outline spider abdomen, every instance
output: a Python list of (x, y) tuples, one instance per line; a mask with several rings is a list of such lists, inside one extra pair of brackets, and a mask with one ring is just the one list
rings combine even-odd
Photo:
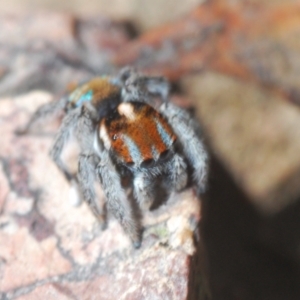
[(106, 149), (111, 151), (121, 162), (138, 167), (151, 167), (162, 158), (164, 158), (172, 147), (176, 137), (171, 127), (161, 114), (149, 105), (137, 102), (120, 103), (109, 115), (101, 121), (99, 135)]

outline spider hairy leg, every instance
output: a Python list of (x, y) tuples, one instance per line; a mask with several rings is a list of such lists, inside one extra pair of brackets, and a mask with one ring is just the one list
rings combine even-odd
[(188, 178), (187, 171), (187, 166), (185, 162), (181, 156), (177, 154), (174, 154), (173, 158), (171, 160), (168, 165), (168, 176), (170, 177), (172, 185), (176, 191), (179, 191), (186, 187)]
[(134, 194), (140, 206), (143, 210), (149, 210), (153, 202), (153, 189), (152, 178), (145, 173), (143, 172), (139, 172), (141, 173), (136, 174), (133, 184), (134, 188)]
[(148, 91), (152, 94), (157, 95), (159, 95), (164, 102), (167, 102), (169, 98), (170, 90), (170, 85), (168, 81), (163, 77), (148, 77), (150, 78), (146, 79), (146, 87)]
[(152, 97), (158, 96), (163, 102), (167, 102), (169, 98), (170, 90), (170, 85), (167, 79), (163, 77), (159, 76), (148, 76), (139, 74), (134, 68), (126, 67), (120, 71), (119, 79), (123, 82), (124, 87), (122, 91), (122, 96), (125, 102), (132, 101), (140, 101), (148, 103), (152, 105)]
[(16, 134), (21, 135), (25, 134), (29, 132), (40, 122), (42, 122), (47, 118), (55, 115), (62, 111), (66, 106), (68, 100), (67, 97), (63, 97), (56, 101), (52, 101), (41, 106), (40, 106), (32, 116), (25, 126), (16, 130)]
[(55, 141), (50, 151), (50, 156), (57, 166), (63, 173), (65, 177), (68, 182), (71, 182), (74, 177), (64, 164), (61, 159), (61, 155), (63, 148), (67, 142), (69, 138), (71, 131), (73, 130), (77, 123), (79, 118), (80, 118), (81, 109), (74, 109), (65, 116), (63, 120), (62, 124), (57, 135), (55, 139)]
[(78, 180), (83, 197), (96, 217), (100, 223), (103, 229), (105, 229), (107, 224), (106, 221), (106, 213), (105, 206), (101, 207), (100, 203), (97, 200), (94, 185), (96, 178), (96, 167), (99, 161), (98, 157), (93, 154), (79, 154), (78, 171)]
[(108, 152), (103, 152), (101, 156), (101, 160), (97, 167), (97, 172), (104, 192), (107, 200), (107, 208), (115, 217), (119, 222), (123, 228), (130, 238), (135, 248), (139, 248), (141, 244), (141, 226), (139, 222), (137, 217), (136, 217), (125, 192), (121, 185), (121, 181), (113, 163), (110, 158)]
[(193, 169), (193, 179), (196, 184), (197, 188), (197, 192), (199, 195), (205, 192), (207, 185), (208, 161), (208, 155), (204, 145), (201, 139), (197, 134), (197, 129), (195, 121), (191, 117), (189, 113), (177, 106), (171, 103), (163, 104), (160, 109), (162, 113), (167, 119), (176, 134), (178, 139), (182, 146), (183, 152)]

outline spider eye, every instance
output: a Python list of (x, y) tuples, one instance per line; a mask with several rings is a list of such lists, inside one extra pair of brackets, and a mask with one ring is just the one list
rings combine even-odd
[(154, 159), (148, 159), (144, 160), (141, 164), (141, 167), (144, 168), (148, 168), (154, 165), (155, 162)]
[(117, 134), (114, 134), (112, 138), (114, 141), (117, 140), (118, 137)]
[(170, 150), (166, 150), (160, 154), (159, 159), (162, 160), (166, 160), (170, 157), (171, 153), (171, 151)]

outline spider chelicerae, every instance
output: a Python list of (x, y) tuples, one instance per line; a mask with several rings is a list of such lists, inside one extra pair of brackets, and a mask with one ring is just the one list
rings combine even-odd
[[(64, 174), (68, 181), (77, 181), (83, 197), (97, 218), (105, 224), (106, 215), (104, 207), (98, 203), (94, 186), (95, 180), (100, 182), (106, 198), (106, 208), (114, 215), (130, 238), (135, 248), (141, 245), (142, 229), (139, 218), (127, 196), (126, 189), (122, 183), (122, 179), (127, 176), (130, 180), (134, 197), (142, 209), (149, 209), (153, 203), (158, 182), (167, 191), (179, 191), (186, 187), (189, 177), (193, 181), (198, 194), (204, 192), (206, 185), (208, 156), (199, 133), (199, 127), (195, 119), (185, 110), (168, 101), (169, 95), (169, 83), (164, 77), (148, 76), (137, 73), (134, 69), (127, 67), (120, 71), (118, 75), (113, 77), (106, 76), (96, 77), (87, 82), (80, 85), (58, 101), (53, 101), (40, 107), (33, 115), (27, 124), (20, 133), (28, 133), (37, 122), (47, 116), (65, 110), (65, 115), (51, 150), (50, 155), (58, 167)], [(75, 135), (80, 147), (80, 152), (78, 160), (78, 175), (74, 177), (65, 165), (61, 158), (62, 151), (71, 133)]]

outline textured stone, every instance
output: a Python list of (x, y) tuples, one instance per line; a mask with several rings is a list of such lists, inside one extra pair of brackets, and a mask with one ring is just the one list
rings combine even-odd
[(186, 255), (170, 251), (163, 247), (157, 246), (149, 250), (143, 251), (137, 255), (133, 254), (117, 266), (111, 266), (111, 273), (101, 275), (87, 282), (66, 284), (66, 287), (74, 292), (81, 299), (119, 299), (146, 300), (159, 299), (174, 300), (187, 298), (187, 287), (184, 278), (188, 276), (187, 272), (189, 261)]
[(12, 0), (3, 7), (0, 8), (0, 11), (11, 12), (29, 10), (44, 9), (46, 8), (55, 11), (65, 11), (74, 13), (77, 15), (93, 16), (97, 13), (110, 18), (125, 20), (123, 19), (128, 19), (141, 29), (144, 30), (154, 26), (160, 25), (166, 22), (173, 20), (186, 13), (199, 4), (200, 0), (186, 0), (183, 6), (180, 0), (159, 0), (153, 1), (129, 0), (125, 1), (121, 0), (89, 0), (88, 4), (82, 0), (78, 0), (70, 2), (64, 2), (55, 0), (44, 2), (33, 0)]
[(203, 76), (195, 76), (185, 80), (185, 88), (195, 100), (202, 123), (212, 147), (231, 173), (237, 182), (247, 193), (257, 207), (265, 212), (274, 213), (284, 208), (298, 198), (300, 191), (298, 182), (300, 178), (300, 159), (298, 154), (300, 150), (300, 131), (299, 126), (300, 112), (291, 104), (253, 85), (247, 84), (215, 74), (207, 74)]
[(74, 34), (75, 18), (70, 15), (59, 13), (40, 12), (33, 14), (28, 13), (25, 15), (20, 13), (8, 14), (2, 14), (0, 20), (0, 25), (3, 30), (1, 31), (0, 36), (1, 41), (5, 41), (7, 44), (15, 46), (27, 45), (29, 40), (34, 42), (43, 40), (51, 44), (59, 46), (59, 43), (67, 43), (74, 42)]
[(5, 245), (5, 247), (2, 246), (0, 252), (0, 257), (5, 260), (5, 264), (0, 284), (0, 290), (5, 292), (18, 287), (28, 285), (42, 279), (68, 272), (71, 266), (69, 261), (62, 257), (62, 256), (56, 248), (57, 240), (53, 237), (38, 243), (33, 238), (26, 229), (19, 229), (15, 234), (11, 235), (0, 234), (1, 245)]
[(71, 291), (65, 290), (60, 287), (59, 284), (51, 283), (53, 284), (46, 284), (40, 287), (38, 287), (28, 294), (18, 297), (15, 299), (22, 300), (41, 300), (39, 299), (55, 300), (59, 299), (60, 300), (69, 300), (74, 299), (77, 295), (75, 294)]
[(227, 75), (239, 77), (247, 81), (258, 82), (279, 93), (293, 101), (299, 103), (299, 63), (298, 54), (300, 50), (298, 42), (300, 13), (298, 3), (294, 1), (267, 3), (251, 1), (219, 1), (215, 0), (206, 2), (195, 9), (187, 16), (175, 22), (158, 27), (146, 32), (137, 39), (132, 41), (128, 45), (113, 56), (112, 61), (119, 66), (134, 64), (151, 73), (158, 73), (163, 74), (175, 81), (185, 74), (207, 70), (219, 72)]
[(113, 72), (113, 66), (107, 61), (107, 57), (120, 48), (130, 39), (131, 34), (123, 22), (114, 22), (104, 17), (84, 18), (77, 18), (71, 14), (51, 12), (32, 12), (5, 14), (0, 15), (0, 25), (3, 29), (0, 34), (2, 44), (0, 52), (0, 95), (20, 94), (33, 89), (45, 89), (60, 95), (69, 83), (86, 80), (95, 74)]

